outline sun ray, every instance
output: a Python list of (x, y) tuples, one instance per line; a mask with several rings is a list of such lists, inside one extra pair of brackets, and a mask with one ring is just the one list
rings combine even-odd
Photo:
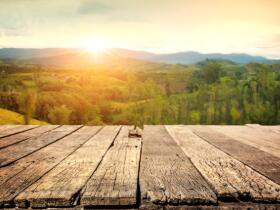
[(84, 46), (82, 47), (86, 50), (94, 53), (101, 53), (105, 51), (107, 47), (107, 45), (105, 41), (101, 39), (97, 39), (96, 38), (92, 39), (86, 42)]

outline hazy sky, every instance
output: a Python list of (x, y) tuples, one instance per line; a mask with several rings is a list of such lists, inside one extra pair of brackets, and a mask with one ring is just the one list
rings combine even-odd
[(203, 52), (243, 52), (270, 57), (280, 58), (280, 0), (0, 0), (0, 47), (82, 47), (97, 42), (103, 42), (108, 47), (116, 47), (166, 53), (167, 52), (186, 51), (191, 50)]

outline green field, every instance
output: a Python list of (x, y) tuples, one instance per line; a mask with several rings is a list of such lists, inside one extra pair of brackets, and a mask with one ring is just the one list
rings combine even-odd
[[(19, 114), (15, 112), (0, 108), (0, 125), (11, 124), (24, 124), (24, 119), (23, 115)], [(44, 125), (48, 124), (48, 123), (41, 121), (33, 119), (31, 119), (30, 122), (30, 124), (39, 125)]]

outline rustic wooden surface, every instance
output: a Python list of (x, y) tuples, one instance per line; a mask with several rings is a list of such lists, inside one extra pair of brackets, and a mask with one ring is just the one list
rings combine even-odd
[[(279, 158), (271, 154), (249, 145), (244, 144), (243, 142), (232, 138), (220, 132), (220, 129), (222, 132), (223, 128), (214, 130), (213, 126), (209, 127), (205, 126), (192, 126), (192, 130), (193, 130), (195, 134), (202, 138), (206, 141), (240, 161), (267, 177), (278, 184), (280, 184), (280, 172), (279, 174), (280, 163)], [(256, 134), (251, 134), (254, 135)]]
[(214, 193), (183, 151), (176, 143), (168, 133), (164, 126), (145, 126), (143, 138), (143, 147), (141, 161), (140, 177), (141, 195), (142, 200), (146, 203), (150, 202), (156, 204), (177, 204), (200, 203), (208, 204), (209, 203), (216, 203), (216, 197)]
[(0, 207), (23, 209), (29, 208), (76, 209), (92, 208), (153, 209), (280, 209), (280, 126), (265, 126), (249, 124), (242, 126), (185, 126), (181, 125), (163, 126), (145, 126), (143, 131), (127, 126), (64, 126), (54, 125), (38, 126), (8, 125), (0, 126)]
[(258, 202), (280, 201), (279, 185), (273, 182), (232, 157), (211, 145), (193, 133), (191, 129), (184, 126), (168, 126), (167, 128), (171, 135), (183, 149), (190, 158), (193, 163), (216, 191), (221, 199), (248, 199), (248, 197), (252, 200)]
[[(31, 207), (46, 207), (69, 206), (73, 203), (73, 197), (83, 186), (97, 166), (105, 152), (109, 147), (118, 131), (118, 127), (115, 128), (107, 127), (99, 131), (100, 127), (87, 127), (87, 126), (82, 129), (84, 136), (88, 136), (90, 139), (78, 149), (70, 155), (43, 177), (19, 195), (15, 200), (20, 207), (24, 207), (28, 201)], [(96, 134), (97, 130), (100, 133)], [(97, 152), (90, 152), (94, 150)], [(97, 144), (100, 147), (96, 147)]]
[(4, 166), (10, 164), (15, 161), (20, 159), (54, 142), (70, 134), (75, 131), (80, 127), (78, 126), (62, 126), (50, 132), (45, 133), (36, 137), (31, 138), (26, 140), (27, 141), (22, 141), (15, 145), (12, 145), (8, 147), (1, 149), (0, 158), (0, 166)]
[(245, 144), (250, 145), (271, 154), (280, 158), (280, 147), (279, 142), (280, 140), (279, 135), (276, 134), (271, 132), (266, 132), (266, 134), (263, 133), (265, 132), (260, 132), (259, 129), (249, 128), (251, 127), (245, 126), (211, 126), (213, 129), (224, 134)]
[[(15, 134), (23, 132), (29, 130), (33, 129), (39, 126), (34, 125), (30, 125), (26, 126), (18, 125), (12, 126), (8, 125), (10, 126), (3, 126), (3, 129), (0, 129), (0, 138), (1, 138)], [(0, 127), (2, 127), (1, 125)]]
[(16, 134), (11, 136), (3, 137), (1, 139), (0, 144), (0, 148), (8, 147), (9, 146), (20, 142), (28, 139), (32, 137), (35, 137), (40, 135), (44, 133), (46, 133), (58, 127), (59, 126), (52, 125), (48, 125), (50, 126), (43, 126), (37, 127), (33, 129), (25, 131), (26, 132)]
[(136, 199), (137, 189), (137, 181), (141, 147), (141, 140), (138, 138), (128, 138), (129, 131), (129, 127), (125, 126), (121, 130), (119, 134), (114, 142), (114, 144), (108, 151), (100, 166), (87, 183), (81, 200), (81, 204), (87, 206), (113, 206), (111, 205), (119, 206), (117, 205), (131, 206), (136, 205), (137, 197)]

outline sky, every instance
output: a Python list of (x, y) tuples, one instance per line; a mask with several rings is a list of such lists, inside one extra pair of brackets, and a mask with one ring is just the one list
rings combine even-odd
[(280, 58), (280, 0), (0, 0), (0, 47), (18, 47), (35, 48), (58, 47), (87, 47), (95, 45), (111, 48), (122, 48), (160, 53), (169, 53), (181, 51), (197, 51), (207, 53), (213, 52), (230, 53), (246, 53), (265, 56), (271, 58)]

